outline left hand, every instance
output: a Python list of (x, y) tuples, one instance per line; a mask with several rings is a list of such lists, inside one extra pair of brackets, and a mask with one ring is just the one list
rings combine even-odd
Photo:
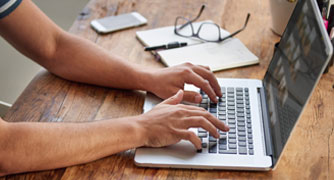
[[(222, 95), (220, 87), (217, 80), (214, 75), (210, 70), (209, 67), (194, 65), (190, 63), (185, 63), (180, 65), (156, 70), (152, 73), (152, 81), (149, 83), (147, 88), (148, 90), (161, 98), (166, 99), (174, 95), (180, 90), (184, 90), (185, 83), (192, 84), (201, 89), (207, 94), (212, 101), (217, 103), (217, 96), (221, 97)], [(195, 103), (200, 103), (202, 99), (201, 95), (199, 93), (191, 91), (185, 91), (184, 94), (183, 100), (188, 102)]]

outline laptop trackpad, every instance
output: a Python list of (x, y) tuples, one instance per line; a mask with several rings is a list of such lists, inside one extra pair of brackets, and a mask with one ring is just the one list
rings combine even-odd
[(197, 153), (196, 149), (189, 141), (181, 140), (179, 143), (165, 147), (159, 148), (140, 148), (136, 150), (136, 157), (142, 157), (145, 159), (146, 154), (148, 158), (160, 158), (164, 157), (170, 160), (174, 159), (183, 160), (192, 159)]

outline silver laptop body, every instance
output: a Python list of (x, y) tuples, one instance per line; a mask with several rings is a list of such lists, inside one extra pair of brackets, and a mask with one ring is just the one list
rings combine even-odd
[[(298, 1), (298, 2), (280, 42), (275, 48), (274, 55), (263, 80), (245, 79), (229, 79), (219, 78), (218, 81), (222, 88), (223, 96), (216, 105), (207, 100), (205, 93), (192, 86), (186, 85), (185, 89), (201, 92), (204, 100), (199, 106), (206, 108), (219, 119), (233, 128), (227, 133), (220, 132), (223, 139), (214, 139), (202, 129), (192, 128), (191, 130), (198, 134), (205, 146), (201, 152), (197, 152), (193, 145), (186, 140), (170, 146), (161, 148), (148, 148), (144, 147), (136, 149), (134, 160), (137, 166), (152, 167), (210, 169), (255, 170), (269, 170), (276, 167), (286, 144), (307, 102), (318, 82), (332, 55), (332, 47), (322, 21), (318, 7), (315, 0)], [(148, 111), (162, 100), (151, 94), (147, 94), (144, 105), (144, 112)]]

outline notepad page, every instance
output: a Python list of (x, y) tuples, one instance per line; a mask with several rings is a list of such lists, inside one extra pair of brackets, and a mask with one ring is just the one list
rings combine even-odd
[(238, 38), (232, 38), (227, 40), (220, 43), (205, 43), (194, 45), (173, 49), (161, 51), (157, 52), (161, 57), (163, 62), (168, 66), (172, 66), (188, 62), (192, 63), (192, 64), (209, 66), (211, 70), (216, 71), (236, 67), (249, 65), (258, 63), (259, 59), (251, 52), (248, 49)]

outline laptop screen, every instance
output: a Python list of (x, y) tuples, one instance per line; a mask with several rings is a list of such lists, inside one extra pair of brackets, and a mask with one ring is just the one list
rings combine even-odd
[(310, 0), (298, 1), (298, 2), (279, 44), (275, 48), (274, 55), (264, 78), (264, 86), (266, 91), (270, 120), (270, 127), (273, 140), (274, 162), (278, 159), (298, 118), (310, 95), (325, 67), (329, 56), (327, 52), (328, 48), (328, 38), (324, 37), (324, 31), (320, 28), (324, 28), (319, 22), (320, 18), (316, 11), (319, 8), (311, 7), (316, 4)]

